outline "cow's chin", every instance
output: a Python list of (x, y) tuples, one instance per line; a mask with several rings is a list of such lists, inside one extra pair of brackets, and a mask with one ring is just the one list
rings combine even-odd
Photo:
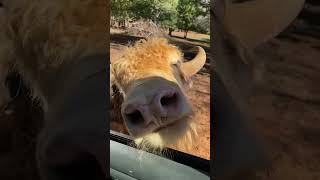
[(163, 127), (154, 132), (152, 132), (140, 138), (135, 139), (135, 142), (138, 147), (139, 148), (145, 150), (157, 152), (161, 152), (165, 147), (170, 147), (176, 149), (184, 148), (189, 148), (191, 147), (194, 140), (197, 135), (196, 126), (191, 117), (192, 116), (189, 116), (182, 118), (169, 125), (165, 127)]

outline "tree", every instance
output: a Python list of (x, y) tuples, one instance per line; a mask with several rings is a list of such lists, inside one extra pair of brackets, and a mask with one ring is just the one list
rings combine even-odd
[(207, 16), (201, 16), (203, 15), (196, 17), (195, 22), (194, 20), (192, 27), (191, 25), (190, 30), (196, 31), (197, 32), (205, 34), (209, 34), (210, 30), (210, 14), (205, 15)]
[(132, 5), (132, 1), (130, 0), (111, 0), (111, 15), (115, 20), (119, 22), (119, 25), (129, 19), (132, 18), (132, 12), (130, 10)]
[(175, 27), (177, 20), (177, 13), (176, 9), (178, 2), (178, 0), (135, 0), (131, 8), (131, 12), (133, 12), (134, 19), (143, 19), (152, 21), (158, 25), (163, 26), (161, 27), (169, 28), (170, 35), (172, 33), (171, 32)]
[(177, 27), (185, 32), (184, 37), (185, 38), (187, 38), (187, 34), (190, 29), (192, 28), (193, 24), (197, 16), (201, 14), (200, 8), (200, 4), (198, 0), (179, 0), (177, 8), (178, 17), (177, 20)]
[(159, 0), (135, 0), (132, 7), (131, 6), (131, 11), (135, 13), (134, 14), (135, 19), (141, 19), (150, 20), (154, 22), (156, 22), (157, 19), (161, 12), (161, 1)]
[(201, 10), (200, 15), (201, 15), (205, 17), (205, 16), (209, 16), (210, 12), (210, 0), (200, 0), (199, 2), (200, 8), (200, 12)]
[(142, 19), (151, 20), (156, 23), (165, 19), (164, 16), (175, 14), (175, 9), (177, 5), (177, 0), (135, 0), (131, 8), (131, 11), (134, 12), (134, 15), (136, 19)]
[(159, 24), (163, 27), (168, 28), (169, 32), (169, 35), (172, 36), (172, 33), (176, 27), (177, 21), (177, 10), (178, 0), (172, 0), (165, 3), (163, 5), (163, 11), (161, 15), (159, 16), (158, 20)]

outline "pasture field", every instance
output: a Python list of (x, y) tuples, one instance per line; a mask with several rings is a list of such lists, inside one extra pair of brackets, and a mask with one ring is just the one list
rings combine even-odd
[[(207, 42), (209, 43), (210, 39), (210, 35), (206, 34), (196, 33), (198, 32), (189, 31), (187, 37), (190, 40), (195, 40)], [(185, 33), (181, 32), (174, 31), (173, 33), (172, 31), (172, 36), (174, 37), (178, 37), (182, 38), (184, 34)]]
[[(209, 71), (210, 63), (210, 58), (209, 35), (205, 35), (192, 32), (188, 32), (188, 37), (192, 38), (183, 39), (183, 32), (174, 32), (173, 35), (169, 40), (174, 44), (178, 46), (182, 50), (185, 55), (185, 57), (191, 59), (192, 53), (189, 51), (191, 47), (198, 46), (202, 46), (205, 50), (207, 54), (207, 61), (205, 67), (198, 73), (194, 76), (192, 88), (189, 91), (187, 95), (190, 101), (193, 106), (196, 113), (195, 118), (197, 125), (199, 135), (196, 141), (190, 149), (178, 149), (178, 150), (201, 157), (206, 159), (210, 159), (210, 75)], [(126, 34), (121, 30), (117, 29), (110, 29), (111, 35), (111, 40), (110, 49), (111, 57), (110, 55), (111, 62), (116, 61), (117, 57), (121, 54), (121, 49), (128, 44), (138, 40), (142, 38), (142, 36), (137, 36)], [(206, 41), (202, 40), (206, 38)]]

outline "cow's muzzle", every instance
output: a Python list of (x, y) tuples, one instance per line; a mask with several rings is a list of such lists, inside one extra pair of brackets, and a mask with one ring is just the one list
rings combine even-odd
[(141, 137), (147, 134), (155, 131), (170, 124), (174, 123), (192, 112), (190, 105), (188, 103), (184, 94), (178, 85), (173, 82), (164, 79), (159, 77), (151, 77), (153, 78), (148, 78), (138, 83), (139, 85), (131, 88), (128, 93), (126, 97), (125, 101), (122, 105), (122, 115), (129, 131), (132, 136), (136, 138)]

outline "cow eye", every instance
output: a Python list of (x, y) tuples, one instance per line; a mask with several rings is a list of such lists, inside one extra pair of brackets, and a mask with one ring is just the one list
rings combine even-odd
[(180, 66), (181, 62), (182, 61), (178, 61), (171, 64), (173, 65), (173, 66), (178, 68)]

